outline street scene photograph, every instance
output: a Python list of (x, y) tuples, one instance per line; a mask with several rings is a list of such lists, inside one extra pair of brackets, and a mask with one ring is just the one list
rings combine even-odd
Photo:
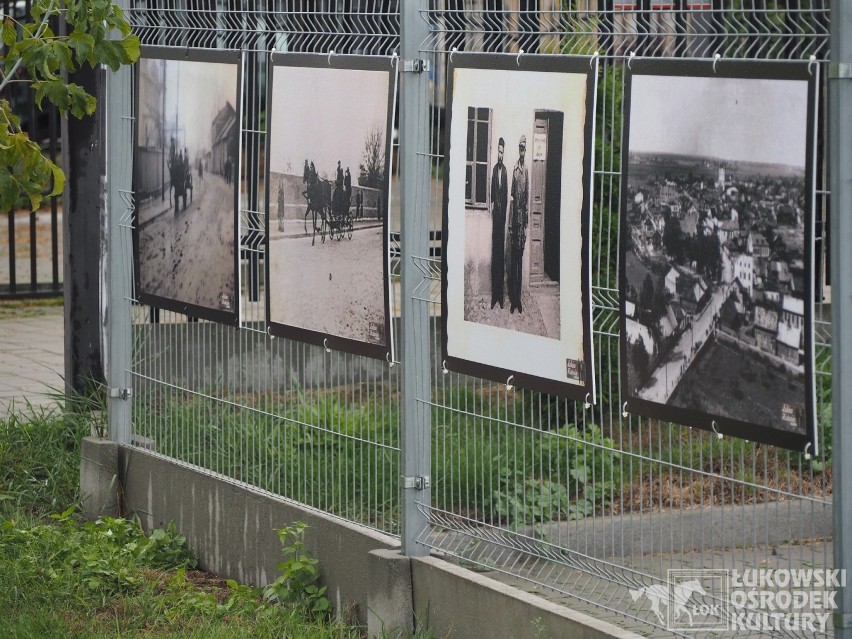
[(583, 203), (589, 187), (584, 181), (585, 165), (592, 151), (585, 146), (585, 136), (592, 116), (587, 106), (589, 92), (586, 73), (460, 67), (452, 70), (453, 85), (449, 145), (446, 227), (446, 311), (447, 354), (451, 357), (570, 383), (584, 383), (585, 300), (587, 282), (583, 256), (586, 211)]
[(268, 244), (269, 266), (269, 322), (373, 345), (387, 345), (387, 287), (385, 282), (387, 194), (391, 76), (387, 70), (321, 68), (279, 65), (274, 67), (269, 125), (269, 227)]
[(136, 228), (138, 247), (138, 293), (206, 309), (234, 312), (237, 304), (235, 255), (236, 245), (236, 197), (239, 172), (238, 137), (237, 64), (144, 58), (139, 61), (139, 105), (135, 159)]
[(622, 217), (624, 327), (627, 395), (654, 403), (784, 431), (806, 433), (808, 397), (811, 382), (806, 378), (812, 274), (806, 231), (811, 210), (807, 173), (809, 115), (807, 81), (757, 78), (695, 77), (633, 74), (630, 90), (630, 133)]

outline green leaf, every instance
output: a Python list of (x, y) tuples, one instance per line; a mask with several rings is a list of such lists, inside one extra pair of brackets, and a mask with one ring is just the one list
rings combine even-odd
[(139, 39), (136, 35), (130, 35), (119, 41), (124, 51), (124, 63), (133, 63), (140, 57), (141, 51), (141, 43)]
[(13, 23), (9, 18), (3, 22), (2, 33), (2, 41), (5, 46), (10, 47), (17, 41), (17, 32)]
[(93, 114), (96, 108), (97, 103), (95, 98), (89, 94), (81, 87), (72, 83), (67, 86), (70, 100), (70, 109), (72, 114), (78, 118)]
[(95, 41), (92, 36), (76, 28), (70, 35), (68, 39), (68, 45), (74, 51), (77, 64), (80, 65), (88, 59), (94, 49)]

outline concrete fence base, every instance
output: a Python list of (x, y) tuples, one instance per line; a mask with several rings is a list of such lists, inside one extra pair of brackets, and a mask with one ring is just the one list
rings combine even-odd
[(80, 484), (81, 505), (84, 517), (92, 520), (102, 516), (117, 517), (120, 512), (120, 484), (118, 474), (118, 445), (113, 441), (91, 436), (83, 439), (81, 443)]
[[(638, 639), (637, 635), (492, 580), (435, 557), (412, 559), (401, 555), (397, 539), (210, 474), (191, 468), (143, 449), (123, 446), (118, 448), (119, 474), (127, 514), (136, 513), (147, 530), (174, 523), (187, 540), (203, 569), (256, 586), (265, 586), (277, 577), (274, 567), (281, 559), (280, 544), (275, 530), (298, 520), (308, 525), (304, 543), (319, 560), (321, 579), (338, 614), (346, 620), (366, 625), (371, 637), (405, 637), (412, 631), (416, 620), (434, 630), (435, 637), (509, 639), (532, 636), (543, 626), (546, 637), (573, 637), (584, 639), (611, 637)], [(97, 464), (81, 467), (81, 484), (95, 480), (87, 474), (99, 472)]]

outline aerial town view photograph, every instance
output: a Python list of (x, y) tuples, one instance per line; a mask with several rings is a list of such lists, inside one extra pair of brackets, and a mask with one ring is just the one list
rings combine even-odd
[(653, 403), (783, 431), (804, 432), (807, 425), (809, 312), (812, 272), (806, 234), (811, 207), (806, 168), (808, 153), (808, 81), (719, 77), (678, 77), (658, 75), (633, 75), (626, 191), (623, 202), (624, 314), (627, 395)]

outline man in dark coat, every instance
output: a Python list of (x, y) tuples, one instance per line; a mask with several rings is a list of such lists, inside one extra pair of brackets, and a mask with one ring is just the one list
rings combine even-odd
[(505, 142), (501, 136), (498, 143), (498, 159), (492, 170), (491, 189), (492, 233), (491, 272), (491, 309), (499, 303), (501, 310), (504, 306), (506, 214), (508, 195), (508, 183), (506, 167), (503, 162)]
[(526, 233), (528, 222), (528, 189), (529, 185), (528, 170), (525, 163), (526, 137), (522, 135), (519, 142), (519, 158), (513, 170), (513, 174), (511, 192), (512, 200), (509, 224), (509, 270), (507, 279), (511, 313), (516, 309), (522, 313), (521, 294), (523, 271), (523, 256), (526, 240)]

